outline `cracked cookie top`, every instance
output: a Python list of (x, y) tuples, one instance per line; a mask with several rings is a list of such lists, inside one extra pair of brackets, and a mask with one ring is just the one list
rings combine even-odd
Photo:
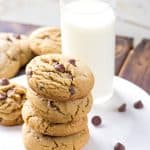
[(74, 100), (86, 97), (90, 92), (93, 87), (94, 83), (94, 78), (92, 73), (88, 66), (83, 63), (79, 60), (71, 58), (66, 57), (60, 54), (49, 54), (45, 55), (39, 56), (33, 59), (28, 65), (26, 69), (26, 72), (29, 85), (34, 91), (41, 95), (53, 100), (62, 101)]

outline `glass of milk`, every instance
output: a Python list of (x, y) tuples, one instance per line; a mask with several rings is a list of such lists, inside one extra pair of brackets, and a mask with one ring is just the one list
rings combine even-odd
[[(95, 78), (95, 85), (93, 93), (95, 99), (95, 103), (101, 103), (110, 99), (113, 93), (113, 82), (114, 70), (115, 38), (115, 16), (113, 4), (114, 0), (60, 0), (61, 8), (61, 19), (62, 41), (62, 48), (63, 54), (79, 58), (90, 66), (94, 74)], [(85, 86), (87, 85), (82, 85)]]

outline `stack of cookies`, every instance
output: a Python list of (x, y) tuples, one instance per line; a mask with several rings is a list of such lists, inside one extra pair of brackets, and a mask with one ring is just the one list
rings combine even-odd
[(87, 143), (89, 136), (88, 128), (87, 123), (87, 114), (90, 110), (92, 105), (92, 100), (91, 91), (93, 87), (94, 83), (94, 79), (93, 75), (88, 67), (84, 64), (78, 60), (68, 58), (59, 54), (47, 54), (35, 58), (27, 65), (26, 71), (29, 87), (27, 94), (28, 101), (24, 105), (22, 112), (25, 123), (23, 127), (23, 137), (25, 146), (27, 150), (79, 150)]

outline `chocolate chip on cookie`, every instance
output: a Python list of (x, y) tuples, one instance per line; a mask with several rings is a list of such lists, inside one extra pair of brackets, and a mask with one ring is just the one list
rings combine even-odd
[(69, 91), (71, 95), (74, 95), (75, 94), (75, 90), (74, 86), (70, 86)]
[(69, 63), (76, 67), (76, 60), (74, 59), (69, 59)]
[(1, 93), (0, 96), (0, 100), (3, 100), (7, 98), (7, 95), (3, 93)]
[(9, 85), (9, 80), (5, 78), (2, 78), (0, 81), (0, 85), (4, 86), (5, 85)]
[(55, 64), (54, 67), (57, 71), (64, 73), (65, 72), (65, 68), (63, 64)]

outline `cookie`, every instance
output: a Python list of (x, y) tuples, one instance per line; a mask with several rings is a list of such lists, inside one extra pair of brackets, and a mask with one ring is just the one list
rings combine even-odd
[(37, 132), (45, 135), (56, 136), (65, 136), (77, 133), (81, 131), (87, 127), (87, 116), (83, 118), (81, 118), (75, 121), (69, 122), (65, 124), (61, 123), (52, 123), (49, 121), (43, 118), (38, 116), (34, 111), (32, 108), (28, 100), (24, 105), (22, 111), (23, 118), (26, 124), (36, 131)]
[(40, 28), (36, 30), (31, 34), (29, 38), (30, 42), (30, 47), (36, 55), (40, 55), (50, 53), (61, 53), (61, 36), (60, 29), (55, 27), (44, 27)]
[(0, 33), (0, 39), (2, 39), (8, 41), (9, 41), (18, 45), (19, 50), (20, 62), (21, 66), (23, 66), (29, 62), (33, 56), (33, 54), (30, 48), (29, 47), (29, 40), (27, 36), (23, 35), (18, 35), (18, 34), (16, 35), (12, 33)]
[(89, 132), (87, 128), (80, 132), (76, 134), (64, 137), (54, 137), (43, 135), (39, 133), (35, 132), (35, 131), (25, 124), (23, 127), (23, 138), (24, 144), (27, 150), (81, 150), (85, 145), (88, 141), (89, 137)]
[(26, 90), (25, 88), (13, 83), (10, 83), (9, 80), (3, 78), (3, 79), (0, 80), (0, 124), (9, 126), (13, 125), (17, 125), (22, 123), (23, 121), (21, 115), (21, 110), (24, 103), (26, 99)]
[(27, 77), (29, 85), (34, 91), (47, 98), (59, 101), (66, 101), (80, 99), (85, 97), (89, 94), (93, 87), (94, 83), (94, 78), (92, 73), (88, 66), (76, 59), (69, 58), (64, 56), (60, 54), (48, 54), (46, 55), (38, 56), (35, 58), (27, 65), (26, 70)]
[(14, 77), (18, 72), (20, 68), (20, 64), (19, 49), (17, 45), (18, 44), (15, 44), (9, 41), (3, 40), (0, 39), (0, 78), (4, 78), (2, 77), (9, 78)]
[(30, 102), (31, 103), (33, 108), (36, 113), (37, 114), (42, 117), (49, 120), (50, 122), (55, 123), (66, 123), (71, 121), (74, 120), (85, 117), (87, 114), (91, 109), (93, 101), (92, 95), (90, 94), (86, 97), (82, 99), (80, 99), (73, 101), (62, 102), (60, 101), (55, 101), (48, 99), (45, 98), (36, 93), (31, 89), (29, 88), (27, 92), (27, 97)]
[(23, 120), (21, 115), (19, 116), (14, 120), (5, 120), (1, 118), (0, 119), (0, 125), (6, 126), (10, 126), (19, 125), (23, 123)]

